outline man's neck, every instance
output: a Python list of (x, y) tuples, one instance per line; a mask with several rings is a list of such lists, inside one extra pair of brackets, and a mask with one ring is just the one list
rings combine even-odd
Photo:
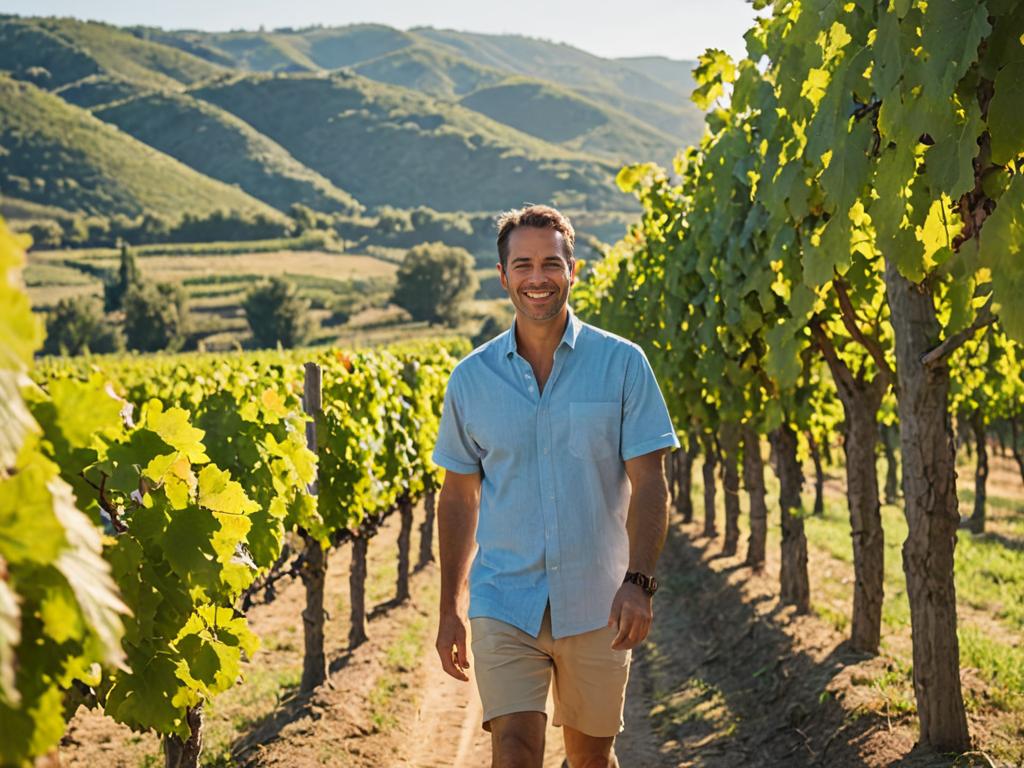
[(564, 307), (559, 314), (547, 321), (540, 322), (524, 319), (517, 313), (515, 326), (517, 347), (519, 354), (532, 364), (551, 360), (565, 332), (569, 318), (568, 307)]

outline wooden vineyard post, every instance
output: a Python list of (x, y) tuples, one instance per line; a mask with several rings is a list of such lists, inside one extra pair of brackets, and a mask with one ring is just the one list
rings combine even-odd
[(410, 573), (411, 535), (413, 524), (413, 507), (411, 498), (406, 494), (400, 498), (398, 503), (401, 525), (398, 542), (398, 570), (395, 602), (400, 603), (409, 599), (410, 595), (409, 577)]
[(767, 527), (767, 509), (763, 458), (761, 454), (760, 435), (752, 426), (746, 425), (742, 428), (743, 446), (743, 468), (744, 482), (749, 498), (750, 529), (747, 553), (745, 563), (755, 571), (763, 570), (765, 559)]
[(796, 606), (797, 613), (804, 614), (810, 611), (810, 598), (807, 549), (807, 540), (805, 535), (800, 492), (803, 481), (802, 471), (797, 456), (797, 435), (787, 423), (777, 428), (775, 441), (777, 468), (780, 485), (781, 527), (782, 531), (780, 576), (781, 590), (780, 596), (782, 603)]
[(723, 468), (722, 479), (725, 513), (725, 539), (723, 547), (723, 556), (734, 556), (738, 547), (739, 535), (740, 501), (739, 454), (739, 424), (728, 420), (722, 426), (720, 431), (721, 437)]
[(425, 517), (420, 528), (420, 544), (417, 571), (434, 561), (433, 548), (433, 533), (435, 524), (436, 506), (436, 492), (432, 485), (428, 485), (424, 497)]
[(367, 570), (368, 534), (361, 528), (354, 536), (351, 543), (351, 559), (349, 580), (350, 592), (350, 619), (349, 648), (353, 650), (368, 639), (366, 630), (365, 589)]
[(675, 469), (677, 488), (675, 499), (675, 506), (679, 511), (683, 522), (687, 524), (692, 523), (694, 511), (691, 495), (692, 487), (692, 472), (694, 461), (699, 452), (699, 448), (696, 437), (692, 432), (687, 434), (686, 448), (676, 451), (677, 465)]
[[(326, 680), (326, 658), (324, 650), (324, 589), (327, 566), (326, 556), (321, 543), (303, 530), (302, 535), (305, 546), (305, 554), (301, 575), (306, 591), (306, 605), (302, 614), (304, 631), (304, 657), (300, 691), (305, 694), (310, 693)], [(306, 424), (307, 445), (314, 454), (318, 452), (316, 418), (322, 410), (321, 389), (321, 369), (316, 363), (306, 363), (304, 367), (304, 411), (314, 419)], [(317, 494), (317, 482), (315, 479), (308, 490), (312, 494)]]
[(703, 535), (709, 539), (717, 537), (716, 516), (716, 489), (715, 470), (717, 462), (717, 449), (711, 436), (705, 435), (702, 440), (704, 457), (702, 470), (704, 486), (704, 524)]

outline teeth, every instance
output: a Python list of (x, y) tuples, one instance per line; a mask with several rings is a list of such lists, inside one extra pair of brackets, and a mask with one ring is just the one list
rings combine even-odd
[(527, 292), (526, 295), (531, 298), (537, 299), (538, 298), (544, 298), (550, 296), (554, 292), (545, 292), (541, 293), (533, 292)]

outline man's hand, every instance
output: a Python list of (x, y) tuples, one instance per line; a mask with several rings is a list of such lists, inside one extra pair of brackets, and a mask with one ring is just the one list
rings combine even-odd
[(457, 613), (443, 613), (440, 619), (436, 646), (444, 671), (451, 676), (467, 683), (469, 679), (465, 672), (470, 667), (467, 649), (467, 623), (465, 618)]
[(608, 626), (618, 626), (618, 632), (610, 647), (614, 650), (627, 650), (636, 647), (647, 637), (653, 620), (652, 598), (637, 584), (626, 582), (619, 587), (612, 604)]

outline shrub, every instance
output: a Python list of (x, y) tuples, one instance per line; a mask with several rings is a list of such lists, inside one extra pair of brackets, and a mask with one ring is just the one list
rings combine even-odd
[(479, 285), (474, 272), (474, 260), (466, 250), (435, 242), (421, 244), (409, 250), (397, 273), (397, 284), (392, 299), (398, 305), (407, 310), (415, 320), (424, 320), (431, 324), (443, 323), (453, 326), (459, 322), (463, 315), (466, 302), (473, 297)]
[(146, 285), (135, 284), (128, 289), (123, 300), (125, 315), (124, 330), (128, 347), (140, 351), (177, 351), (184, 345), (188, 324), (187, 298), (183, 289), (179, 286), (163, 283)]
[(103, 313), (98, 298), (90, 296), (81, 296), (60, 300), (55, 308), (46, 317), (46, 338), (43, 348), (43, 354), (79, 355), (87, 352), (98, 353), (116, 352), (124, 347), (124, 340), (118, 330), (107, 322)]
[(309, 302), (301, 297), (293, 283), (280, 277), (274, 277), (251, 290), (245, 299), (243, 305), (255, 345), (259, 347), (272, 347), (278, 344), (288, 348), (298, 346), (308, 341), (313, 331), (313, 323), (309, 311)]

